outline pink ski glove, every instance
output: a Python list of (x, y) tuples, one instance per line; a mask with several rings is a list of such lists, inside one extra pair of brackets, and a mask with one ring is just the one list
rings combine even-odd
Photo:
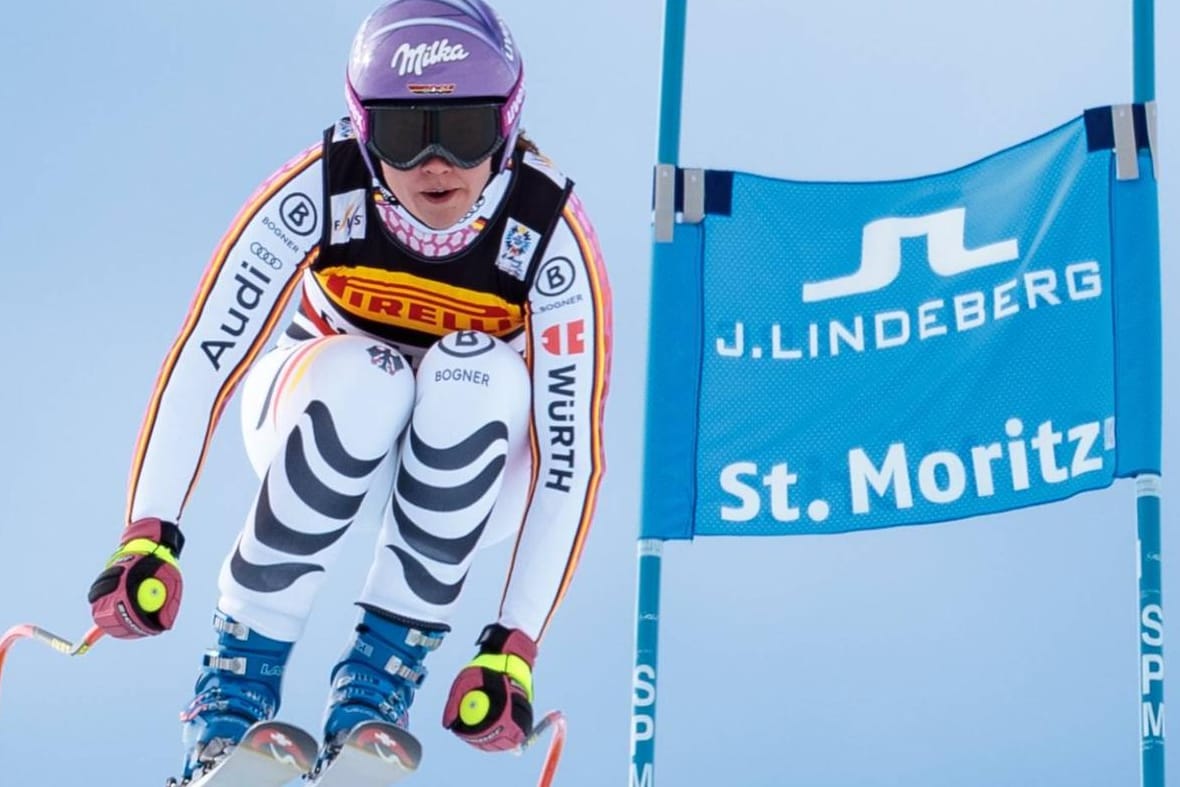
[(144, 519), (133, 523), (125, 529), (120, 547), (109, 560), (106, 568), (93, 583), (88, 594), (95, 623), (107, 634), (115, 638), (130, 639), (156, 635), (172, 627), (177, 615), (182, 595), (182, 577), (177, 559), (183, 545), (183, 536), (176, 525), (156, 519)]
[(532, 669), (537, 653), (537, 645), (519, 629), (507, 629), (497, 623), (485, 628), (478, 641), (481, 653), (457, 675), (451, 688), (443, 714), (443, 725), (472, 746), (487, 751), (507, 751), (519, 747), (531, 732), (533, 724), (532, 696)]

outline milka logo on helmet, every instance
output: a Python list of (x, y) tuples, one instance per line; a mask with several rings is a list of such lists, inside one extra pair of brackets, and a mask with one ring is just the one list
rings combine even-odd
[(929, 266), (939, 275), (947, 277), (995, 264), (1016, 260), (1019, 256), (1018, 240), (1011, 239), (968, 250), (964, 244), (966, 209), (960, 207), (918, 217), (889, 217), (870, 222), (863, 228), (861, 261), (859, 269), (851, 275), (803, 284), (803, 302), (814, 302), (867, 293), (885, 288), (897, 278), (901, 269), (902, 239), (926, 236)]
[(422, 76), (423, 70), (439, 63), (461, 61), (468, 58), (469, 54), (461, 44), (450, 45), (448, 39), (442, 39), (429, 44), (422, 44), (412, 47), (408, 44), (402, 44), (395, 52), (391, 62), (391, 68), (396, 69), (400, 77), (410, 74)]

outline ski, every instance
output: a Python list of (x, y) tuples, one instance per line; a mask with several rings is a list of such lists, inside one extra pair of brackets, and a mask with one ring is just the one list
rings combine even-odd
[(317, 742), (309, 733), (291, 724), (273, 721), (262, 721), (251, 726), (238, 744), (209, 770), (186, 782), (169, 779), (165, 787), (280, 787), (304, 775), (313, 765), (318, 748)]
[(394, 725), (379, 721), (369, 721), (359, 725), (352, 730), (336, 755), (309, 776), (308, 787), (386, 787), (398, 783), (417, 769), (421, 756), (421, 746), (417, 739), (407, 731)]

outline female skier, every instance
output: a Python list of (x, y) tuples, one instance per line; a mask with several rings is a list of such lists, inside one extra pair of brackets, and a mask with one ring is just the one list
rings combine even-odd
[[(221, 569), (214, 625), (217, 646), (205, 656), (192, 701), (182, 716), (186, 745), (185, 780), (201, 775), (236, 745), (251, 723), (276, 716), (286, 662), (347, 532), (367, 516), (382, 516), (379, 540), (359, 602), (359, 623), (330, 676), (321, 758), (330, 761), (354, 726), (372, 719), (401, 724), (425, 673), (424, 658), (442, 642), (476, 551), (510, 536), (517, 538), (497, 619), (481, 632), (476, 658), (454, 678), (442, 723), (462, 739), (484, 750), (515, 749), (532, 729), (532, 670), (542, 636), (571, 580), (586, 538), (603, 469), (602, 423), (610, 356), (610, 294), (596, 235), (572, 186), (519, 130), (525, 90), (521, 56), (506, 24), (483, 0), (392, 0), (375, 9), (356, 34), (346, 72), (346, 116), (257, 189), (217, 247), (177, 339), (165, 358), (140, 434), (131, 470), (127, 521), (119, 547), (88, 593), (96, 623), (115, 638), (157, 635), (173, 626), (181, 599), (181, 519), (220, 414), (243, 376), (242, 426), (247, 454), (261, 482), (241, 534)], [(273, 349), (263, 347), (296, 292), (300, 305)]]

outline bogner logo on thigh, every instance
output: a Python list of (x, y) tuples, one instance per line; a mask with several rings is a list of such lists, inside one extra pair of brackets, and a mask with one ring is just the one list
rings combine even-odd
[(467, 358), (481, 355), (490, 351), (494, 345), (494, 339), (487, 334), (477, 331), (459, 331), (446, 335), (439, 343), (439, 349), (446, 354), (456, 357)]
[(463, 382), (486, 387), (490, 385), (490, 374), (480, 370), (457, 368), (449, 368), (436, 371), (434, 376), (435, 382)]
[[(485, 354), (493, 349), (495, 342), (490, 336), (477, 331), (458, 331), (444, 337), (438, 344), (439, 349), (444, 353), (453, 357), (466, 359)], [(435, 382), (461, 382), (486, 387), (490, 385), (491, 376), (485, 370), (461, 367), (438, 369), (434, 375)]]

